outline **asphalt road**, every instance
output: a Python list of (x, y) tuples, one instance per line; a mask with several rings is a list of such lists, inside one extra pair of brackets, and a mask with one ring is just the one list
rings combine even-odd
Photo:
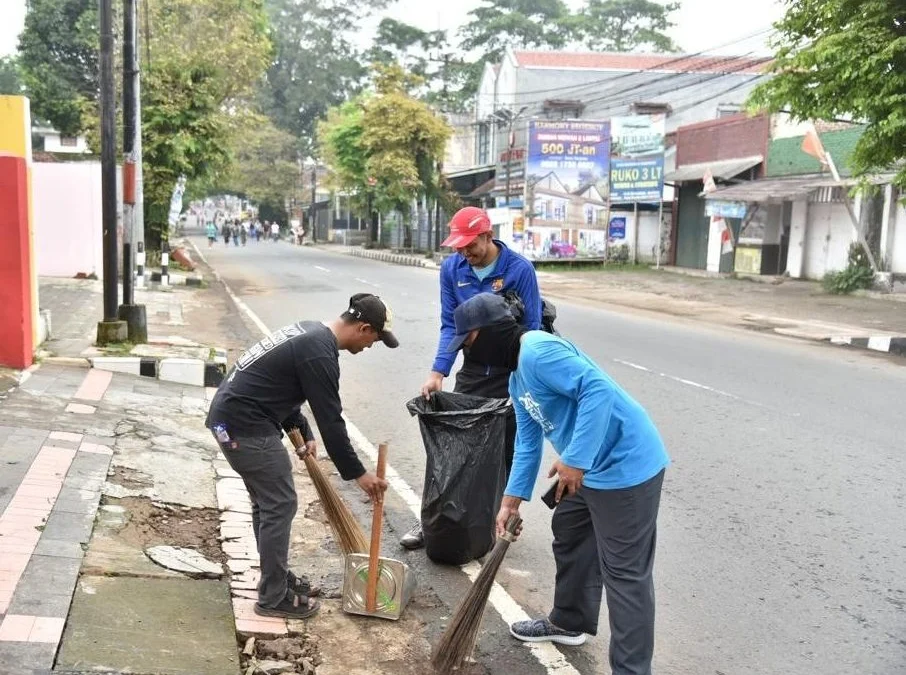
[[(896, 362), (774, 337), (623, 313), (558, 301), (559, 329), (594, 358), (648, 409), (665, 438), (674, 463), (667, 473), (662, 504), (656, 570), (658, 608), (656, 674), (887, 675), (906, 672), (906, 484), (904, 480), (906, 368)], [(352, 293), (371, 290), (390, 302), (402, 347), (394, 352), (379, 345), (358, 356), (342, 356), (342, 393), (347, 414), (370, 440), (391, 442), (391, 464), (418, 493), (421, 489), (425, 457), (417, 425), (404, 408), (428, 374), (436, 346), (439, 308), (436, 271), (395, 266), (284, 243), (250, 243), (247, 248), (212, 248), (197, 237), (196, 242), (235, 293), (272, 329), (302, 318), (325, 319), (339, 314)], [(525, 535), (512, 547), (498, 580), (530, 615), (545, 614), (552, 599), (554, 568), (550, 547), (550, 513), (537, 499), (524, 507)], [(514, 648), (499, 617), (490, 617), (479, 658), (490, 674), (544, 673), (525, 651)], [(426, 563), (423, 555), (399, 552), (446, 603), (455, 605), (467, 581), (461, 572)], [(601, 617), (602, 632), (581, 648), (562, 651), (580, 674), (608, 672), (606, 616)], [(415, 523), (410, 512), (391, 499), (390, 524), (400, 532)]]

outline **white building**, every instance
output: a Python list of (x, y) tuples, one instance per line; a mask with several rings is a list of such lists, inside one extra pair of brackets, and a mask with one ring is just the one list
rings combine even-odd
[[(666, 122), (667, 146), (663, 170), (668, 174), (675, 169), (675, 153), (670, 140), (678, 127), (700, 121), (715, 119), (740, 112), (751, 90), (764, 79), (765, 59), (748, 57), (559, 52), (507, 49), (500, 64), (486, 64), (476, 98), (472, 125), (457, 127), (457, 136), (473, 143), (472, 169), (461, 169), (449, 177), (455, 189), (468, 201), (488, 206), (504, 202), (499, 180), (497, 186), (489, 179), (503, 171), (510, 146), (517, 152), (526, 148), (529, 120), (585, 119), (604, 120), (631, 115), (664, 114)], [(610, 214), (629, 210), (625, 243), (633, 248), (632, 257), (655, 259), (658, 224), (656, 205), (653, 213), (635, 209), (631, 205), (610, 204)], [(561, 227), (578, 247), (584, 247), (580, 230), (608, 230), (608, 217), (596, 217), (583, 228), (572, 228), (564, 216)], [(662, 196), (668, 221), (674, 197), (672, 186), (666, 185)], [(669, 228), (660, 241), (670, 241)], [(522, 194), (521, 184), (510, 190)]]
[(40, 125), (32, 127), (32, 134), (38, 141), (35, 145), (34, 150), (39, 152), (75, 154), (85, 154), (90, 152), (85, 136), (65, 136), (55, 129), (47, 125)]

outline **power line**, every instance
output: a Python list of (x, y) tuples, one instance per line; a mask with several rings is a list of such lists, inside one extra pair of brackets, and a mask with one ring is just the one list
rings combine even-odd
[[(544, 93), (550, 93), (572, 89), (582, 89), (600, 84), (611, 83), (618, 80), (634, 76), (642, 72), (655, 71), (660, 70), (667, 66), (700, 57), (716, 50), (737, 44), (743, 43), (762, 34), (776, 32), (774, 28), (768, 27), (747, 36), (697, 52), (689, 54), (684, 54), (647, 68), (625, 73), (617, 76), (604, 78), (577, 85), (571, 85), (518, 92), (523, 95), (528, 95)], [(741, 58), (737, 56), (732, 58)]]
[[(660, 89), (656, 91), (646, 91), (650, 87), (661, 82), (689, 77), (691, 73), (673, 73), (650, 81), (643, 84), (631, 84), (624, 88), (615, 90), (611, 89), (600, 92), (598, 96), (584, 101), (579, 101), (584, 107), (606, 101), (613, 107), (626, 104), (639, 99), (639, 93), (645, 91), (646, 97), (652, 98), (694, 87), (700, 86), (717, 79), (736, 74), (751, 67), (751, 62), (747, 61), (740, 66), (705, 76), (672, 88)], [(478, 127), (484, 122), (471, 122), (464, 124), (450, 125), (456, 128)], [(621, 99), (616, 97), (629, 92), (633, 95)], [(544, 102), (541, 100), (527, 105), (536, 105)], [(728, 59), (738, 61), (740, 57), (736, 56)], [(763, 76), (759, 74), (752, 77), (757, 78)]]
[[(671, 110), (671, 114), (677, 114), (693, 108), (706, 102), (725, 95), (748, 85), (764, 77), (763, 75), (754, 75), (717, 92), (711, 93), (696, 100), (678, 107)], [(530, 120), (527, 120), (518, 126), (514, 126), (514, 130), (523, 131), (529, 127)], [(477, 130), (470, 133), (460, 135), (460, 137), (471, 138), (477, 137)]]

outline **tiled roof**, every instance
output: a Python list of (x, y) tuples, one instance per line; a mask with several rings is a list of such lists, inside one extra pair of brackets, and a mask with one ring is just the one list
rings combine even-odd
[(648, 70), (664, 72), (700, 72), (705, 73), (734, 72), (757, 74), (764, 71), (771, 59), (736, 56), (688, 56), (672, 54), (611, 53), (546, 51), (513, 51), (519, 66), (530, 68), (557, 68), (628, 71), (637, 70)]
[[(804, 136), (776, 139), (770, 142), (768, 150), (766, 177), (802, 175), (821, 173), (823, 169), (818, 160), (800, 150)], [(848, 129), (819, 133), (822, 144), (827, 152), (831, 155), (841, 175), (846, 176), (851, 175), (850, 158), (859, 139), (865, 130), (865, 126), (855, 126)]]

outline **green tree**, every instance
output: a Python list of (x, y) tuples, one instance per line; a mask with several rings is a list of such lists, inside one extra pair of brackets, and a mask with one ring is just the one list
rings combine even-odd
[(446, 45), (446, 31), (425, 31), (409, 24), (389, 18), (383, 18), (379, 24), (372, 48), (365, 55), (369, 62), (387, 65), (398, 63), (407, 71), (420, 77), (429, 85), (442, 74), (439, 65), (440, 50)]
[(331, 168), (333, 185), (350, 193), (360, 209), (369, 202), (381, 213), (395, 209), (408, 214), (413, 199), (422, 196), (437, 198), (444, 189), (439, 164), (453, 129), (425, 103), (412, 96), (411, 90), (419, 84), (419, 79), (404, 72), (397, 64), (389, 66), (375, 66), (375, 93), (334, 109), (320, 125), (319, 135), (323, 157)]
[(507, 47), (518, 49), (560, 49), (579, 40), (581, 35), (574, 17), (563, 0), (483, 0), (484, 5), (469, 12), (470, 20), (460, 30), (460, 48), (464, 51), (481, 55), (470, 63), (455, 64), (452, 70), (455, 93), (450, 97), (461, 110), (473, 99), (478, 89), (485, 64), (500, 62)]
[(483, 0), (485, 4), (469, 12), (470, 20), (460, 30), (462, 48), (466, 51), (476, 50), (482, 54), (482, 61), (499, 62), (506, 48), (561, 48), (572, 41), (573, 35), (563, 29), (565, 20), (571, 15), (563, 0)]
[(588, 0), (582, 10), (571, 17), (567, 17), (563, 23), (570, 26), (572, 32), (578, 35), (590, 50), (624, 52), (646, 49), (662, 52), (676, 51), (677, 47), (666, 32), (673, 25), (669, 15), (679, 9), (679, 2), (663, 4), (649, 0)]
[(754, 91), (750, 102), (752, 107), (789, 112), (795, 119), (808, 120), (847, 118), (868, 124), (849, 162), (855, 174), (861, 176), (899, 166), (895, 182), (901, 189), (906, 188), (906, 167), (901, 162), (906, 155), (906, 6), (898, 0), (786, 0), (787, 13), (775, 26), (780, 34), (775, 38), (776, 56), (771, 65), (773, 77)]
[(186, 176), (191, 194), (201, 187), (224, 182), (231, 167), (231, 134), (236, 128), (234, 118), (244, 110), (256, 84), (266, 67), (271, 47), (267, 37), (267, 20), (260, 0), (164, 0), (151, 5), (150, 64), (145, 63), (142, 90), (142, 127), (146, 241), (148, 249), (156, 249), (167, 236), (167, 217), (171, 193), (179, 176)]
[(274, 54), (258, 92), (258, 102), (262, 111), (272, 119), (276, 125), (297, 137), (300, 153), (306, 156), (315, 153), (315, 135), (317, 122), (324, 117), (328, 109), (349, 99), (359, 91), (367, 71), (360, 53), (353, 45), (350, 38), (359, 28), (360, 21), (371, 12), (387, 5), (387, 0), (267, 0), (266, 7), (271, 26), (270, 35), (274, 45)]
[(230, 132), (232, 161), (230, 171), (225, 181), (228, 191), (241, 194), (260, 204), (270, 204), (282, 207), (286, 198), (292, 195), (295, 184), (299, 177), (299, 167), (296, 157), (295, 138), (290, 134), (275, 127), (269, 118), (257, 113), (245, 112), (231, 119), (232, 128)]
[(99, 90), (98, 75), (98, 8), (96, 0), (30, 0), (19, 44), (19, 66), (29, 95), (34, 116), (46, 120), (64, 135), (75, 136), (86, 130), (96, 116), (90, 114), (91, 105), (96, 105)]
[(16, 58), (8, 56), (0, 58), (0, 95), (20, 95), (23, 91), (23, 86), (19, 66)]

